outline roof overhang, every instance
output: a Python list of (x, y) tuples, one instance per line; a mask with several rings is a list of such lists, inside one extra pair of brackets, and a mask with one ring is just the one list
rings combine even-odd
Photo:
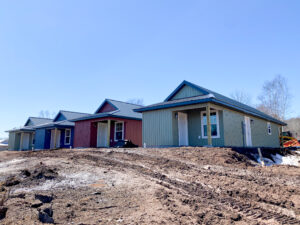
[(265, 120), (270, 121), (283, 126), (286, 126), (287, 124), (283, 122), (272, 117), (264, 117), (248, 110), (245, 110), (235, 106), (216, 99), (212, 97), (208, 98), (194, 100), (190, 100), (172, 103), (172, 101), (168, 102), (166, 102), (166, 104), (150, 106), (136, 109), (133, 111), (138, 112), (144, 112), (157, 110), (177, 107), (190, 105), (202, 103), (209, 103), (209, 102), (222, 106), (247, 114), (260, 118)]
[(96, 114), (89, 116), (80, 118), (72, 120), (69, 121), (75, 122), (88, 120), (102, 118), (110, 117), (115, 118), (127, 119), (136, 120), (142, 120), (141, 118), (131, 117), (126, 116), (116, 115), (109, 113), (98, 113), (100, 114)]

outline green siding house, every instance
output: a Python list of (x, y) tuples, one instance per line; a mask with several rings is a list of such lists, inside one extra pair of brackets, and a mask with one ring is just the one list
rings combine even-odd
[(184, 80), (166, 99), (164, 102), (159, 103), (136, 109), (135, 111), (143, 114), (143, 140), (144, 146), (151, 147), (190, 146), (208, 146), (231, 147), (280, 147), (280, 134), (282, 127), (286, 124), (261, 112), (256, 109), (214, 92), (194, 84)]

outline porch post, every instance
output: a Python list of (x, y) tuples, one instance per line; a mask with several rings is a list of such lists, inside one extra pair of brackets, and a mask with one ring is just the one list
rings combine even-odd
[(56, 149), (57, 145), (56, 147), (57, 137), (57, 128), (55, 128), (54, 133), (54, 149)]
[(280, 131), (281, 135), (280, 136), (281, 142), (280, 140), (280, 145), (283, 149), (284, 146), (283, 139), (283, 126), (281, 126)]
[(108, 120), (108, 126), (107, 133), (108, 131), (107, 138), (107, 146), (110, 147), (110, 140), (111, 126), (111, 120)]
[(19, 150), (22, 150), (23, 142), (23, 132), (21, 132), (20, 143)]
[(211, 127), (210, 112), (210, 104), (208, 103), (206, 107), (206, 111), (207, 125), (207, 134), (208, 142), (208, 146), (212, 146), (212, 142), (211, 131)]

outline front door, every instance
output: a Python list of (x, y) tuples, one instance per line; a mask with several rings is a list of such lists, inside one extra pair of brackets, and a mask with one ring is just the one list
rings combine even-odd
[(108, 128), (107, 123), (98, 122), (100, 123), (98, 123), (97, 134), (97, 147), (108, 147), (107, 142), (107, 136)]
[(245, 116), (245, 136), (246, 146), (248, 147), (252, 147), (252, 143), (251, 128), (251, 122), (250, 118)]
[(28, 133), (23, 133), (23, 137), (22, 150), (29, 150), (30, 136), (30, 134)]
[[(50, 145), (50, 149), (54, 149), (55, 147), (54, 142), (55, 144), (54, 140), (55, 142), (55, 130), (53, 130), (55, 129), (51, 130), (51, 134)], [(60, 130), (57, 130), (56, 137), (56, 148), (60, 148), (60, 144), (61, 132)]]
[(178, 128), (179, 142), (179, 146), (188, 146), (188, 123), (187, 114), (185, 113), (178, 112)]

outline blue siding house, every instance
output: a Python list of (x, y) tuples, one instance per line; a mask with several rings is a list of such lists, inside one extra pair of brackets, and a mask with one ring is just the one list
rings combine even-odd
[(61, 110), (51, 122), (35, 127), (35, 149), (47, 149), (68, 148), (73, 147), (74, 133), (74, 129), (75, 123), (70, 121), (78, 118), (90, 115), (91, 114), (83, 113), (73, 112)]

